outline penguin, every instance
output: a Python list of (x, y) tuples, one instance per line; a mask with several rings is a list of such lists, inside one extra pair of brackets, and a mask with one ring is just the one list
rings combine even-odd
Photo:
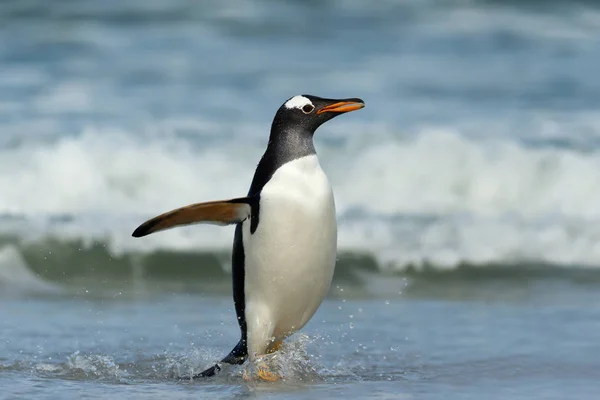
[[(179, 226), (202, 223), (222, 225), (236, 225), (232, 253), (232, 275), (233, 297), (241, 338), (231, 352), (218, 363), (191, 378), (196, 379), (215, 375), (223, 364), (242, 364), (249, 358), (251, 364), (264, 356), (277, 351), (283, 340), (302, 328), (313, 316), (329, 290), (336, 262), (337, 246), (337, 224), (333, 191), (326, 175), (320, 165), (313, 142), (313, 136), (318, 127), (339, 115), (363, 108), (365, 104), (360, 98), (330, 99), (309, 95), (297, 95), (284, 102), (274, 115), (267, 147), (256, 168), (247, 196), (238, 198), (193, 204), (164, 213), (141, 224), (133, 233), (132, 237), (140, 237)], [(279, 376), (259, 367), (258, 376), (265, 380), (276, 380)]]

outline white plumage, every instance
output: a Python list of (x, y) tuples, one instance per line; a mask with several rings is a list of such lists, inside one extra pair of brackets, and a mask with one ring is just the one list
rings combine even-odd
[(314, 107), (313, 103), (307, 98), (303, 96), (299, 95), (297, 95), (288, 100), (284, 105), (288, 109), (296, 108), (301, 109), (306, 105), (311, 105)]
[(337, 229), (334, 199), (332, 189), (316, 155), (310, 155), (286, 163), (277, 170), (261, 191), (260, 200), (259, 225), (254, 233), (250, 235), (250, 220), (243, 222), (243, 241), (245, 252), (245, 297), (247, 318), (248, 353), (251, 360), (265, 353), (272, 344), (279, 342), (303, 327), (314, 314), (326, 295), (330, 286), (336, 261)]

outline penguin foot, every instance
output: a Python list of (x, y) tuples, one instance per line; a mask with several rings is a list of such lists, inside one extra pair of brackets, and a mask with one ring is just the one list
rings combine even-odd
[(271, 382), (277, 381), (282, 379), (282, 376), (276, 371), (277, 367), (270, 364), (277, 358), (277, 354), (270, 354), (262, 357), (257, 360), (256, 361), (255, 367), (250, 369), (250, 373), (246, 370), (243, 374), (243, 379), (247, 381), (253, 380), (253, 378), (259, 380)]
[[(277, 381), (281, 379), (280, 375), (271, 371), (265, 366), (258, 366), (256, 374), (257, 378), (260, 380), (271, 382)], [(251, 381), (252, 378), (248, 372), (244, 370), (243, 375), (243, 379), (246, 381)]]
[(272, 372), (267, 368), (262, 366), (259, 366), (257, 372), (257, 376), (261, 379), (265, 381), (273, 382), (281, 379), (281, 377), (279, 374)]

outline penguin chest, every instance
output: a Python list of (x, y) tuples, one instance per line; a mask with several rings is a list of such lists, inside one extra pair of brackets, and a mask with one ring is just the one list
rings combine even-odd
[(249, 220), (243, 223), (243, 238), (245, 254), (245, 296), (248, 310), (256, 306), (265, 311), (262, 318), (269, 321), (274, 336), (283, 337), (304, 326), (316, 311), (330, 287), (336, 261), (337, 231), (335, 207), (332, 190), (327, 178), (320, 166), (315, 154), (286, 163), (280, 167), (261, 191), (259, 207), (259, 222), (255, 232), (251, 234)]

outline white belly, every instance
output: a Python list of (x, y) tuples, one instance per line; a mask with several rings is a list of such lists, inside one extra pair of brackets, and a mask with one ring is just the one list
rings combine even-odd
[(321, 168), (316, 154), (289, 162), (278, 169), (261, 191), (258, 229), (251, 235), (249, 220), (243, 223), (243, 240), (245, 255), (245, 287), (246, 315), (248, 330), (248, 348), (250, 355), (263, 353), (270, 340), (282, 340), (304, 326), (314, 314), (329, 290), (336, 262), (337, 230), (335, 207), (331, 187), (325, 174)]

